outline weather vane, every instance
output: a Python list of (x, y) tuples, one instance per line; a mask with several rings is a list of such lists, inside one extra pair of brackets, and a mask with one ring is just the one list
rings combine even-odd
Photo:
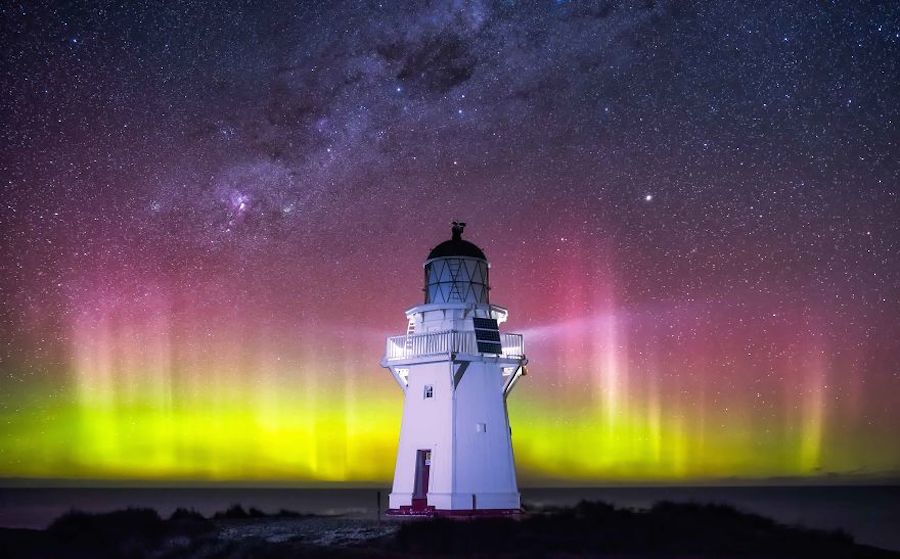
[(453, 221), (451, 225), (452, 225), (452, 240), (460, 240), (466, 224), (465, 222), (461, 222)]

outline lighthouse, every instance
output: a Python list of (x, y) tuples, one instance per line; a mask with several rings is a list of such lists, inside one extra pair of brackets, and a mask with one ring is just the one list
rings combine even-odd
[(404, 394), (403, 416), (393, 484), (388, 503), (393, 514), (500, 514), (518, 512), (520, 504), (506, 401), (517, 381), (525, 374), (526, 361), (522, 335), (499, 331), (509, 314), (505, 308), (490, 303), (489, 264), (481, 248), (462, 238), (465, 223), (452, 222), (452, 237), (433, 248), (424, 263), (424, 303), (406, 309), (407, 333), (388, 338), (382, 366), (388, 369)]

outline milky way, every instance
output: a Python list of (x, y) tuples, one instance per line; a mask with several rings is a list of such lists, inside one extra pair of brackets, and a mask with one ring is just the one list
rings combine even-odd
[(2, 9), (0, 273), (0, 477), (341, 481), (389, 480), (399, 431), (401, 395), (380, 362), (386, 336), (405, 332), (403, 310), (421, 301), (422, 262), (431, 247), (448, 237), (451, 219), (468, 221), (467, 238), (483, 248), (492, 264), (492, 301), (510, 307), (509, 330), (525, 334), (530, 371), (509, 402), (516, 461), (524, 483), (796, 477), (882, 478), (900, 475), (900, 229), (900, 133), (900, 9), (847, 2), (806, 4), (509, 2), (409, 3), (131, 3), (94, 8), (6, 5)]

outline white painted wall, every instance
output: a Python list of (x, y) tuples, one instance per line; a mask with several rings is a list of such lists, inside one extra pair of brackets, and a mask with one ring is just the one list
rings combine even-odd
[[(393, 488), (389, 498), (390, 507), (411, 506), (415, 480), (417, 450), (432, 450), (428, 497), (428, 504), (440, 510), (471, 509), (473, 493), (478, 509), (518, 509), (520, 505), (508, 420), (502, 392), (503, 380), (501, 368), (493, 363), (470, 362), (454, 394), (452, 383), (451, 365), (448, 361), (410, 366), (408, 387), (405, 399)], [(425, 385), (433, 386), (433, 398), (424, 398)], [(485, 431), (479, 432), (477, 424), (483, 424)]]
[[(391, 509), (411, 505), (414, 488), (416, 465), (416, 454), (418, 450), (431, 449), (432, 455), (429, 484), (429, 493), (436, 488), (442, 488), (447, 493), (452, 483), (452, 431), (453, 399), (449, 361), (410, 366), (409, 380), (405, 398), (393, 487), (389, 499)], [(425, 385), (433, 385), (433, 397), (429, 399), (423, 397)]]
[[(471, 495), (476, 494), (477, 507), (484, 509), (510, 509), (519, 508), (519, 496), (517, 488), (509, 425), (502, 392), (503, 384), (502, 369), (495, 364), (483, 362), (471, 362), (456, 390), (454, 422), (455, 434), (456, 478), (454, 488), (454, 508), (471, 508)], [(479, 433), (478, 424), (484, 425), (484, 431)]]

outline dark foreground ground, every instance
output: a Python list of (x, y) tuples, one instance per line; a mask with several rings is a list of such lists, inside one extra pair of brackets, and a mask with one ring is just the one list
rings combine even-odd
[(857, 544), (846, 533), (819, 531), (781, 525), (761, 516), (743, 513), (730, 506), (660, 503), (647, 510), (620, 509), (600, 502), (583, 502), (572, 508), (533, 510), (517, 519), (483, 518), (472, 520), (369, 520), (349, 517), (300, 515), (285, 511), (274, 516), (236, 506), (209, 519), (190, 511), (179, 510), (166, 520), (150, 509), (133, 509), (103, 514), (72, 512), (60, 517), (46, 530), (0, 529), (0, 556), (14, 558), (48, 558), (211, 559), (313, 557), (406, 557), (413, 556), (552, 557), (680, 558), (747, 557), (898, 558), (900, 554)]

